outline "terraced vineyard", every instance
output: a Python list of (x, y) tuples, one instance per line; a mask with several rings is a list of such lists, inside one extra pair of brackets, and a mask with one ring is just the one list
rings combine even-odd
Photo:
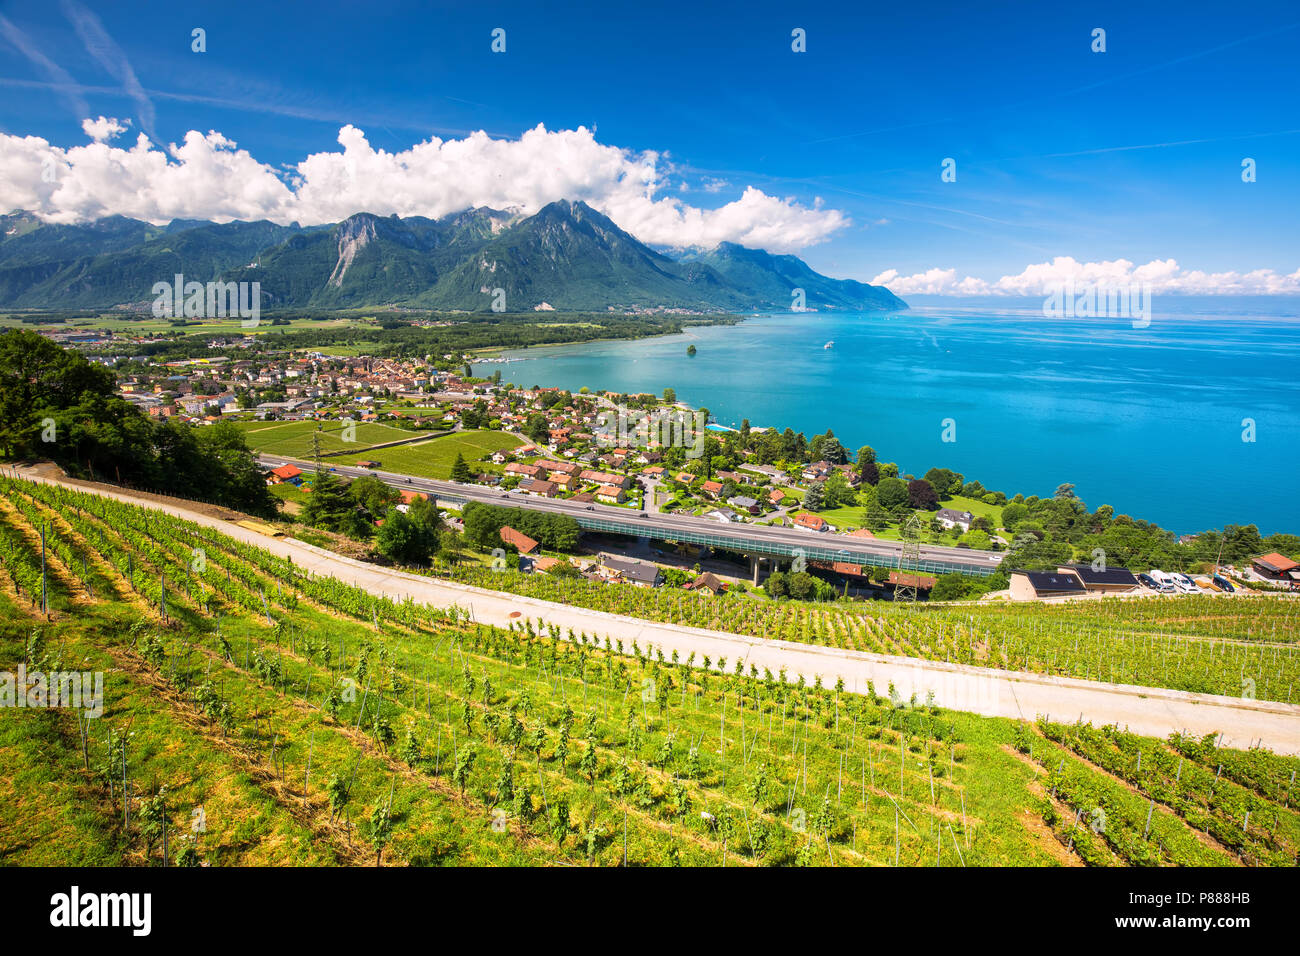
[(877, 602), (861, 605), (772, 602), (739, 594), (719, 599), (675, 589), (645, 589), (570, 578), (465, 565), (438, 572), (463, 583), (645, 619), (755, 636), (972, 665), (1292, 703), (1300, 700), (1300, 601), (1286, 597), (1223, 598), (1196, 596), (1142, 600), (1109, 599), (1066, 606), (1025, 605), (909, 606)]
[[(1145, 753), (1182, 747), (1231, 765), (1229, 779), (1271, 804), (1252, 818), (1245, 842), (1221, 848), (1195, 830), (1202, 818), (1165, 813), (1144, 836), (1134, 821), (1147, 807), (1126, 785), (1034, 733), (1032, 760), (1015, 752), (1016, 737), (1034, 732), (1012, 722), (941, 711), (882, 687), (862, 696), (721, 660), (666, 659), (659, 650), (546, 630), (523, 618), (507, 631), (472, 623), (463, 612), (385, 600), (168, 514), (56, 486), (0, 481), (0, 669), (49, 672), (72, 669), (104, 673), (104, 715), (93, 720), (70, 708), (4, 709), (0, 721), (0, 860), (17, 863), (125, 863), (298, 864), (945, 865), (1159, 862), (1294, 865), (1294, 812), (1275, 798), (1289, 759), (1220, 754), (1207, 742), (1136, 740)], [(1071, 806), (1105, 810), (1115, 829), (1087, 830), (1086, 848), (1045, 812), (1068, 789)], [(1066, 784), (1039, 780), (1058, 752), (1083, 768)], [(1208, 815), (1226, 827), (1237, 804), (1207, 798)], [(43, 529), (48, 611), (38, 609)]]

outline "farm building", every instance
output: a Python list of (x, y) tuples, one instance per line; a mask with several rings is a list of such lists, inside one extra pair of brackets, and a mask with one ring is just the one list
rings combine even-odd
[(1010, 578), (1010, 595), (1013, 600), (1034, 600), (1056, 597), (1078, 596), (1086, 593), (1084, 583), (1076, 574), (1046, 571), (1013, 571)]
[(1288, 583), (1300, 580), (1300, 562), (1296, 562), (1277, 552), (1273, 552), (1252, 558), (1252, 566), (1257, 573), (1270, 580)]
[(1078, 577), (1087, 591), (1105, 593), (1123, 593), (1137, 590), (1139, 586), (1137, 578), (1131, 571), (1121, 568), (1108, 568), (1096, 569), (1086, 563), (1079, 565), (1066, 565), (1058, 567), (1058, 572), (1062, 574), (1073, 574)]
[(888, 578), (888, 583), (895, 586), (908, 587), (913, 586), (922, 590), (931, 590), (937, 582), (936, 577), (908, 572), (890, 571)]
[(682, 586), (687, 590), (705, 593), (716, 596), (726, 591), (727, 585), (711, 572), (704, 572), (694, 579)]

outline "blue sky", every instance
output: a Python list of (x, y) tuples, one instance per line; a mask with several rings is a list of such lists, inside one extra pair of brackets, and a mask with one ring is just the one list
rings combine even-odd
[[(1084, 262), (1176, 260), (1179, 271), (1295, 274), (1300, 268), (1300, 55), (1300, 8), (1293, 3), (1213, 4), (1098, 3), (862, 4), (664, 4), (618, 9), (609, 4), (276, 3), (235, 14), (223, 3), (0, 2), (0, 132), (11, 138), (0, 158), (0, 200), (25, 197), (27, 168), (12, 157), (19, 137), (38, 137), (60, 151), (89, 144), (82, 120), (103, 115), (131, 125), (110, 144), (126, 151), (144, 129), (157, 150), (182, 141), (188, 131), (216, 131), (285, 178), (310, 154), (340, 153), (339, 130), (348, 123), (363, 132), (370, 149), (398, 155), (433, 136), (452, 141), (477, 130), (513, 142), (531, 129), (594, 131), (595, 143), (653, 160), (657, 197), (706, 213), (738, 201), (749, 186), (773, 201), (735, 209), (682, 236), (704, 242), (726, 236), (796, 251), (822, 272), (868, 280), (891, 269), (903, 279), (937, 269), (990, 282), (1062, 256)], [(596, 183), (608, 162), (590, 148), (571, 162), (558, 141), (495, 173), (525, 206), (546, 196), (547, 169), (569, 164), (566, 190), (590, 182), (595, 203), (618, 187)], [(113, 192), (112, 165), (59, 153), (77, 187), (50, 199), (50, 209), (84, 209), (87, 190), (102, 193), (101, 211), (139, 212)], [(674, 223), (623, 198), (608, 200), (605, 211), (646, 240), (666, 245)], [(189, 188), (234, 194), (248, 177), (238, 171)], [(205, 211), (204, 201), (169, 195), (159, 208)], [(220, 208), (241, 210), (274, 200), (244, 195)], [(491, 30), (506, 29), (506, 53), (491, 53)], [(190, 51), (194, 27), (206, 29), (207, 52)], [(791, 51), (791, 30), (806, 30), (807, 53)], [(1257, 182), (1240, 179), (1245, 156), (1257, 160)], [(956, 182), (940, 182), (940, 163), (956, 160)], [(1092, 30), (1106, 30), (1106, 53), (1091, 52)], [(367, 197), (403, 194), (403, 186), (386, 184)], [(336, 209), (323, 201), (311, 207), (326, 217)], [(326, 193), (331, 179), (320, 172), (316, 191)]]

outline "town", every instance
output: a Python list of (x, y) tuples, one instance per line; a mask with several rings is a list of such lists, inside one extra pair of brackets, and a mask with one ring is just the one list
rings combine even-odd
[[(811, 438), (744, 422), (738, 430), (708, 423), (708, 411), (680, 403), (671, 387), (660, 395), (566, 390), (504, 382), (510, 363), (461, 351), (414, 359), (330, 355), (311, 350), (253, 351), (246, 357), (210, 353), (240, 347), (249, 337), (212, 339), (207, 356), (153, 363), (145, 356), (114, 361), (121, 396), (149, 415), (201, 428), (230, 421), (267, 464), (267, 481), (291, 517), (311, 493), (316, 471), (346, 468), (450, 481), (497, 490), (507, 496), (622, 509), (633, 514), (690, 516), (721, 525), (786, 528), (807, 533), (809, 541), (906, 542), (995, 554), (1001, 566), (984, 580), (961, 574), (927, 573), (902, 558), (870, 566), (846, 560), (794, 559), (760, 582), (759, 565), (725, 549), (589, 533), (579, 555), (544, 554), (534, 540), (506, 526), (500, 544), (519, 555), (519, 569), (552, 574), (561, 560), (595, 580), (656, 587), (667, 582), (716, 594), (762, 587), (762, 596), (832, 599), (894, 598), (1064, 601), (1108, 595), (1152, 596), (1176, 593), (1242, 593), (1295, 587), (1295, 564), (1281, 554), (1250, 554), (1238, 567), (1230, 561), (1151, 571), (1077, 561), (1087, 554), (1045, 552), (1037, 513), (1047, 508), (1079, 510), (1067, 485), (1052, 499), (1004, 495), (940, 467), (916, 476), (878, 459), (869, 445), (851, 453), (831, 432)], [(402, 513), (423, 492), (395, 491)], [(674, 415), (687, 425), (675, 433), (656, 426)], [(489, 377), (473, 375), (473, 365), (494, 368)], [(375, 513), (370, 532), (382, 525), (384, 515)], [(1177, 544), (1191, 547), (1196, 536), (1183, 536)], [(451, 530), (460, 527), (453, 511), (448, 513)]]

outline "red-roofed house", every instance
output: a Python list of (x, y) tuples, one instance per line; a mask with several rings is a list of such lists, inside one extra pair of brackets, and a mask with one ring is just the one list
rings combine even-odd
[(556, 497), (558, 493), (558, 487), (554, 482), (538, 478), (527, 478), (520, 482), (519, 489), (527, 494), (545, 497)]
[(823, 532), (829, 527), (824, 518), (818, 515), (809, 513), (801, 513), (794, 516), (794, 522), (797, 526), (814, 531)]
[(302, 473), (300, 469), (292, 465), (286, 464), (270, 471), (269, 484), (277, 484), (283, 482), (290, 482), (300, 477)]
[(920, 589), (928, 590), (933, 588), (938, 580), (931, 576), (906, 572), (890, 571), (887, 583), (898, 586), (914, 586)]
[(625, 497), (623, 490), (617, 486), (607, 484), (599, 487), (595, 493), (596, 499), (603, 502), (616, 504), (622, 502)]
[(508, 526), (503, 526), (499, 532), (501, 540), (506, 544), (512, 546), (521, 554), (528, 554), (536, 550), (539, 545), (537, 541)]
[(1255, 571), (1268, 579), (1286, 582), (1300, 580), (1300, 563), (1293, 560), (1277, 552), (1273, 552), (1252, 558), (1252, 565)]
[(716, 499), (722, 491), (723, 487), (722, 483), (710, 480), (706, 480), (702, 485), (703, 492), (710, 497)]

